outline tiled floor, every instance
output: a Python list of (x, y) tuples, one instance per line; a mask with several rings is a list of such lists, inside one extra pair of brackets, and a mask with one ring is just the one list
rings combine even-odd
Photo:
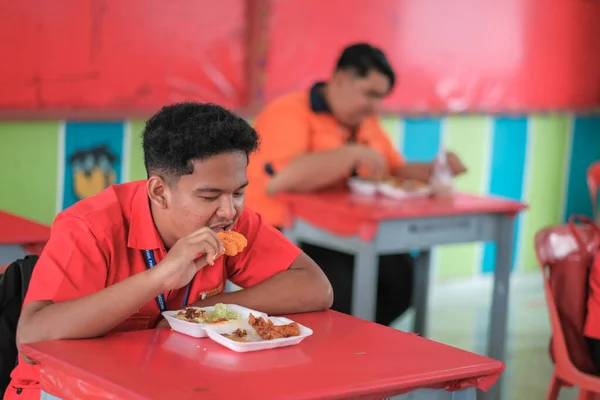
[[(504, 400), (530, 400), (545, 399), (548, 385), (553, 368), (548, 355), (548, 342), (550, 335), (550, 329), (540, 276), (535, 274), (514, 275), (511, 282), (507, 369), (505, 373)], [(485, 354), (485, 350), (491, 298), (491, 278), (480, 278), (476, 280), (445, 283), (436, 283), (432, 285), (428, 319), (429, 335), (431, 339), (481, 354)], [(404, 330), (410, 330), (412, 315), (408, 313), (395, 323), (394, 327)], [(577, 399), (577, 391), (573, 389), (563, 389), (560, 400)]]

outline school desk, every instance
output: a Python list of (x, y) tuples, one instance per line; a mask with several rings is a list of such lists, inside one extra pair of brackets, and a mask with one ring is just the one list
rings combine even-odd
[(149, 330), (110, 335), (99, 339), (42, 342), (23, 346), (24, 353), (41, 365), (41, 390), (60, 398), (144, 400), (155, 399), (242, 399), (249, 400), (324, 399), (380, 399), (409, 392), (430, 398), (433, 390), (439, 399), (475, 400), (477, 388), (487, 390), (497, 379), (504, 369), (504, 363), (428, 340), (411, 333), (406, 333), (333, 311), (287, 316), (314, 330), (314, 334), (296, 346), (248, 353), (236, 353), (207, 338), (196, 339), (167, 329)]
[[(378, 270), (378, 256), (386, 254), (397, 254), (420, 250), (415, 267), (414, 304), (415, 312), (414, 332), (426, 336), (426, 320), (430, 265), (430, 249), (438, 245), (486, 241), (496, 242), (493, 296), (490, 317), (488, 341), (488, 355), (494, 359), (505, 360), (509, 279), (512, 261), (515, 216), (527, 206), (523, 204), (503, 199), (462, 194), (455, 194), (453, 198), (418, 198), (398, 200), (377, 196), (367, 196), (338, 191), (313, 194), (287, 194), (279, 196), (286, 205), (285, 234), (295, 242), (303, 242), (355, 255), (352, 312), (354, 316), (368, 320), (374, 320), (376, 307)], [(500, 399), (500, 383), (485, 398)]]
[(40, 254), (44, 244), (49, 240), (50, 234), (50, 227), (0, 210), (0, 265), (12, 262), (29, 254)]

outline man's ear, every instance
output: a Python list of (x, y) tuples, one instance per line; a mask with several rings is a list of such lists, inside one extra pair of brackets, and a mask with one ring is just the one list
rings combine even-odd
[(161, 177), (157, 175), (152, 175), (148, 180), (147, 184), (147, 188), (148, 196), (151, 202), (156, 206), (163, 209), (167, 209), (170, 202), (169, 194), (169, 189), (165, 180)]

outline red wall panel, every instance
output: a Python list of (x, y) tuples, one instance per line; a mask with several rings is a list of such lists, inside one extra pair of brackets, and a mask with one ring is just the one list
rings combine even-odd
[(266, 102), (288, 91), (308, 87), (314, 80), (328, 78), (341, 49), (347, 44), (358, 41), (367, 41), (382, 48), (388, 55), (399, 76), (399, 84), (384, 106), (394, 111), (423, 112), (472, 111), (511, 112), (558, 109), (584, 109), (599, 106), (600, 99), (600, 1), (590, 0), (417, 0), (301, 0), (272, 0), (270, 8), (268, 55), (263, 96)]
[(0, 109), (38, 110), (121, 110), (125, 113), (135, 110), (153, 111), (167, 103), (189, 99), (212, 101), (231, 107), (239, 107), (246, 99), (246, 20), (244, 0), (220, 0), (217, 8), (213, 0), (137, 0), (117, 1), (85, 0), (30, 0), (18, 1), (0, 0), (0, 52), (3, 60), (0, 66)]

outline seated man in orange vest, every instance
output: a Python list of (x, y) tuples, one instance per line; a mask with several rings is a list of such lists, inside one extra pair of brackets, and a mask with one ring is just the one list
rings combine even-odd
[[(207, 306), (223, 303), (237, 304), (272, 314), (307, 312), (327, 309), (332, 303), (332, 289), (325, 275), (313, 261), (256, 213), (244, 206), (248, 158), (258, 145), (257, 132), (243, 119), (214, 104), (182, 103), (165, 107), (147, 122), (143, 135), (144, 158), (149, 180), (111, 186), (98, 194), (77, 203), (59, 214), (52, 225), (51, 237), (36, 265), (25, 300), (17, 332), (17, 344), (63, 339), (95, 338), (110, 332), (139, 330), (169, 326), (161, 317), (161, 311), (182, 309), (188, 305)], [(13, 374), (5, 399), (40, 399), (39, 366), (27, 364), (22, 357)], [(230, 229), (245, 236), (246, 247), (238, 255), (230, 251), (228, 240), (222, 238)], [(224, 294), (227, 278), (245, 290)]]
[[(327, 82), (316, 83), (308, 90), (283, 96), (266, 107), (256, 118), (255, 127), (261, 137), (261, 150), (251, 157), (249, 168), (250, 185), (247, 192), (247, 203), (260, 213), (274, 226), (281, 227), (283, 223), (283, 206), (272, 196), (281, 192), (311, 192), (344, 184), (347, 178), (357, 175), (378, 179), (391, 175), (401, 178), (428, 181), (432, 172), (432, 163), (405, 163), (382, 129), (376, 116), (381, 100), (389, 94), (395, 83), (395, 75), (383, 52), (368, 44), (354, 44), (343, 50), (333, 74)], [(413, 258), (407, 254), (380, 256), (380, 264), (376, 321), (387, 326), (411, 305)], [(353, 265), (353, 256), (305, 244), (302, 249), (321, 266), (332, 283), (335, 293), (333, 309), (350, 314)], [(449, 153), (447, 161), (453, 173), (461, 173), (466, 170), (455, 154)]]

